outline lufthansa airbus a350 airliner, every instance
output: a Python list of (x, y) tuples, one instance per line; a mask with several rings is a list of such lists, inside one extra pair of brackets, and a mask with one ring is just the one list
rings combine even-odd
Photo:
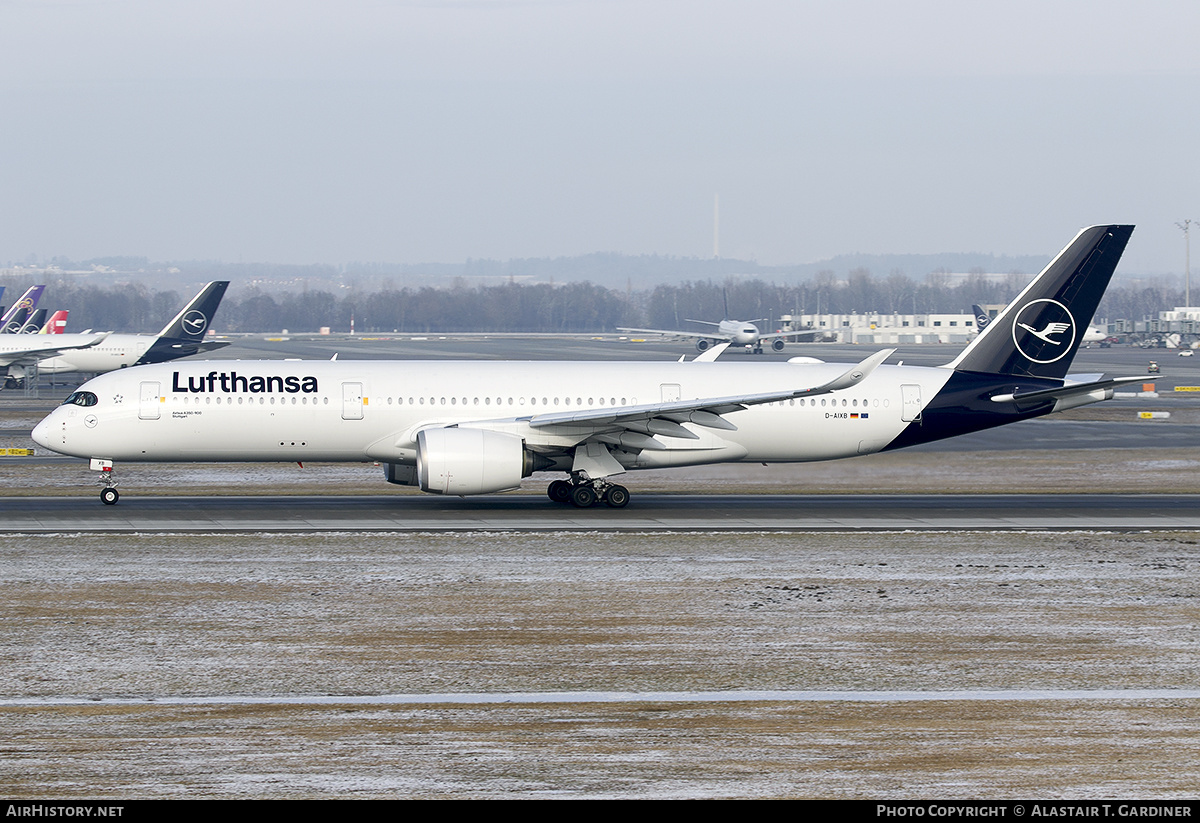
[(633, 470), (733, 462), (789, 462), (830, 460), (901, 448), (1111, 399), (1115, 385), (1144, 378), (1068, 374), (1069, 366), (1134, 227), (1108, 224), (1086, 228), (951, 362), (937, 368), (883, 364), (894, 350), (878, 351), (856, 365), (833, 365), (807, 358), (781, 363), (716, 363), (716, 348), (689, 362), (533, 362), (227, 361), (145, 365), (103, 375), (85, 383), (33, 429), (37, 444), (67, 455), (90, 458), (92, 468), (102, 472), (104, 504), (118, 501), (111, 473), (115, 462), (286, 461), (381, 462), (387, 481), (439, 494), (476, 495), (510, 490), (535, 471), (562, 472), (547, 488), (551, 500), (581, 506), (626, 506), (630, 492), (613, 480)]

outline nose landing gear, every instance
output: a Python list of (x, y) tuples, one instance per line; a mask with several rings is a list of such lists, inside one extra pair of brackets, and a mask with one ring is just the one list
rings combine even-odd
[(93, 458), (90, 462), (90, 469), (101, 472), (99, 482), (103, 487), (100, 493), (100, 500), (106, 505), (114, 505), (118, 502), (120, 495), (116, 488), (116, 481), (113, 474), (113, 464), (111, 460)]

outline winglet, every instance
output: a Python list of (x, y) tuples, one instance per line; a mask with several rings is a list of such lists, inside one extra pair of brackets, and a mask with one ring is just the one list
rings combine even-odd
[(730, 346), (730, 342), (724, 342), (711, 347), (694, 358), (692, 362), (713, 362)]
[(853, 387), (864, 380), (880, 365), (896, 351), (895, 347), (879, 351), (857, 364), (835, 379), (815, 388), (796, 392), (794, 396), (803, 396), (828, 393)]

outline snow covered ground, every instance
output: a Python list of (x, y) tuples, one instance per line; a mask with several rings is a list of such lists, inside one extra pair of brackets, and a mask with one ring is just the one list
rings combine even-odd
[[(774, 797), (1195, 797), (1200, 769), (1200, 591), (1200, 535), (1189, 533), (596, 533), (7, 535), (0, 539), (0, 726), (4, 731), (0, 792), (7, 797)], [(512, 694), (507, 702), (420, 703), (394, 695)], [(893, 692), (879, 700), (770, 692)], [(583, 692), (579, 699), (529, 702), (529, 692)], [(604, 697), (610, 692), (672, 692), (671, 699)], [(1011, 695), (962, 695), (955, 690), (1009, 691)]]

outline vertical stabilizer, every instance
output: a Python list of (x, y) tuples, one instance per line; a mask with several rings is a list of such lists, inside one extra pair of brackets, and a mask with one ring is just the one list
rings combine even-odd
[(195, 354), (211, 344), (204, 343), (204, 337), (209, 328), (230, 281), (213, 281), (206, 285), (162, 330), (152, 344), (135, 365), (164, 362)]
[(49, 319), (39, 333), (46, 334), (60, 334), (64, 333), (69, 313), (68, 310), (57, 310)]
[(14, 329), (9, 329), (16, 314), (24, 310), (23, 319), (28, 317), (36, 307), (42, 293), (46, 287), (42, 285), (36, 285), (29, 288), (0, 318), (0, 329), (5, 333), (13, 333), (20, 329), (19, 325)]
[(197, 341), (201, 340), (208, 329), (230, 281), (215, 281), (208, 284), (159, 333), (159, 337)]
[(948, 367), (961, 371), (1057, 379), (1065, 377), (1133, 230), (1131, 225), (1105, 225), (1086, 228), (999, 314), (982, 331)]

